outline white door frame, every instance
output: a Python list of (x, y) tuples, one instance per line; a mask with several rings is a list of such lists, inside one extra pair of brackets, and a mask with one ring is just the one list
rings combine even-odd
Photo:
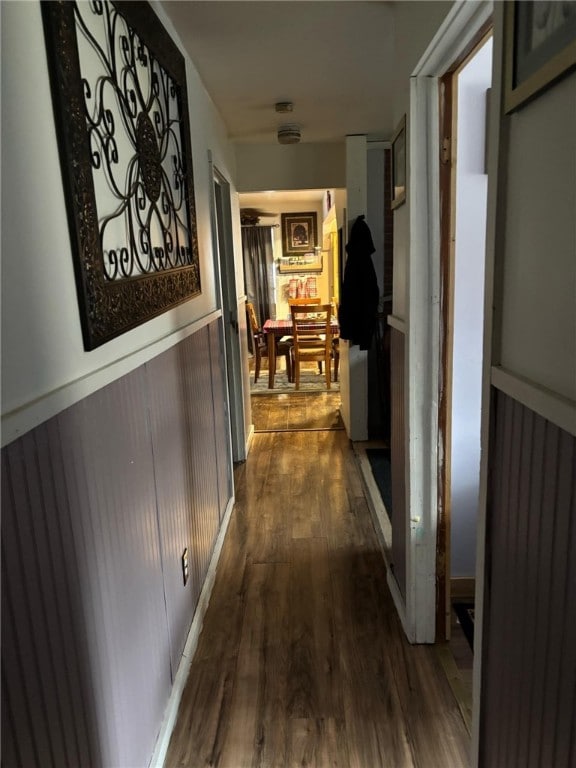
[(468, 47), (493, 14), (493, 3), (457, 0), (413, 72), (410, 84), (409, 146), (410, 242), (408, 276), (409, 317), (407, 341), (407, 429), (408, 465), (406, 526), (407, 536), (406, 626), (415, 642), (434, 642), (436, 611), (436, 538), (438, 495), (439, 437), (438, 413), (439, 383), (441, 374), (440, 347), (442, 329), (440, 321), (440, 259), (439, 130), (439, 79)]
[(440, 369), (440, 282), (439, 113), (438, 80), (466, 48), (491, 16), (492, 2), (469, 2), (465, 0), (455, 4), (414, 71), (410, 85), (409, 147), (410, 165), (410, 253), (408, 277), (409, 312), (407, 369), (409, 385), (407, 406), (408, 454), (407, 575), (406, 618), (415, 642), (435, 642), (435, 618), (436, 534), (438, 487), (437, 481), (438, 453), (438, 400)]
[[(242, 385), (242, 368), (239, 331), (239, 313), (236, 287), (230, 199), (230, 185), (224, 175), (215, 167), (210, 150), (208, 156), (212, 188), (211, 201), (211, 217), (215, 270), (217, 282), (218, 298), (222, 313), (227, 383), (227, 401), (230, 426), (232, 458), (234, 462), (246, 460), (246, 438), (244, 420), (244, 401)], [(216, 197), (216, 186), (221, 190), (222, 209), (219, 213)], [(220, 238), (218, 223), (220, 217), (220, 224)]]

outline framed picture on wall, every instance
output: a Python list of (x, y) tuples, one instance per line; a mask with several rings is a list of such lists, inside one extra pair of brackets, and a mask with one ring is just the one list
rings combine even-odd
[(505, 57), (504, 82), (505, 112), (510, 113), (546, 89), (558, 79), (576, 67), (576, 3), (557, 0), (524, 1), (506, 3), (505, 30)]
[(396, 129), (392, 138), (392, 191), (391, 208), (394, 209), (406, 201), (406, 115), (404, 115)]
[(148, 3), (103, 0), (91, 3), (53, 2), (41, 4), (63, 180), (85, 350), (90, 350), (201, 293), (185, 63), (184, 57)]
[(300, 256), (306, 253), (312, 253), (317, 244), (317, 216), (316, 212), (308, 212), (304, 213), (281, 213), (282, 243), (283, 256), (286, 258), (294, 256)]

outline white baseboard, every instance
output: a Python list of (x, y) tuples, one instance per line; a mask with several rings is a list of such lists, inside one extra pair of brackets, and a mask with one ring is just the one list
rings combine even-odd
[(247, 457), (249, 453), (252, 446), (253, 440), (254, 440), (255, 432), (254, 424), (250, 424), (246, 442), (246, 455)]
[(363, 483), (365, 493), (370, 511), (377, 526), (377, 530), (387, 568), (389, 567), (392, 544), (392, 528), (388, 512), (384, 504), (371, 468), (370, 462), (366, 454), (366, 447), (380, 447), (380, 443), (366, 443), (354, 443), (354, 449)]
[(163, 768), (170, 740), (176, 721), (180, 702), (188, 676), (191, 664), (196, 651), (200, 634), (202, 629), (204, 617), (209, 604), (221, 551), (234, 505), (234, 497), (229, 502), (216, 540), (208, 569), (180, 662), (165, 711), (163, 721), (152, 757), (148, 768)]
[(369, 460), (366, 455), (365, 447), (380, 447), (379, 442), (354, 443), (354, 449), (363, 483), (365, 493), (378, 538), (387, 573), (387, 581), (395, 607), (407, 638), (410, 643), (415, 643), (415, 630), (408, 626), (405, 601), (402, 595), (391, 566), (392, 530), (390, 519), (372, 472)]

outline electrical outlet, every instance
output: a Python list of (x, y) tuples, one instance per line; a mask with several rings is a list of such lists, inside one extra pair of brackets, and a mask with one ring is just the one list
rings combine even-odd
[(188, 551), (187, 547), (182, 554), (181, 562), (182, 568), (183, 582), (184, 586), (186, 585), (189, 577), (189, 568)]

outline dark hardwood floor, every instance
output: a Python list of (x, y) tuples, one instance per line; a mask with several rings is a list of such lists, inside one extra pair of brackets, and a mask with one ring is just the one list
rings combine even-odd
[(285, 394), (265, 395), (252, 396), (252, 415), (255, 431), (279, 431), (344, 429), (340, 413), (340, 392), (293, 392)]
[(351, 445), (344, 431), (289, 431), (256, 433), (248, 461), (236, 469), (236, 502), (220, 559), (215, 584), (165, 763), (167, 767), (276, 768), (303, 766), (354, 768), (465, 768), (468, 764), (469, 734), (436, 648), (408, 645), (387, 587), (385, 570)]

